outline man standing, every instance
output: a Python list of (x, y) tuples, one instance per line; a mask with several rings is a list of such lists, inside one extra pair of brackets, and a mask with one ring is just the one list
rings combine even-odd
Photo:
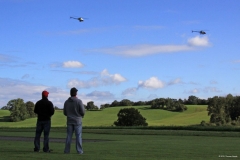
[(73, 133), (75, 130), (76, 142), (76, 149), (78, 154), (83, 154), (82, 139), (82, 118), (84, 117), (85, 111), (84, 106), (81, 100), (76, 97), (77, 93), (78, 90), (74, 87), (75, 88), (71, 88), (70, 93), (71, 97), (70, 97), (66, 100), (64, 104), (64, 108), (63, 112), (66, 117), (67, 115), (67, 134), (65, 146), (64, 153), (70, 153), (71, 143)]
[(38, 101), (35, 105), (34, 111), (38, 116), (37, 120), (35, 136), (34, 143), (35, 146), (34, 150), (35, 152), (39, 152), (40, 150), (40, 138), (43, 131), (44, 131), (44, 143), (43, 151), (46, 152), (50, 152), (53, 150), (49, 149), (49, 136), (51, 125), (51, 117), (54, 113), (55, 111), (52, 102), (48, 100), (48, 96), (49, 92), (46, 91), (46, 90), (42, 92), (42, 99)]

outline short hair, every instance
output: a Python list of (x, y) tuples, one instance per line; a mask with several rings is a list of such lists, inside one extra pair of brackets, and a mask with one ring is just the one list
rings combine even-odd
[(77, 91), (78, 91), (74, 86), (72, 89), (71, 87), (70, 94), (72, 96), (76, 96), (77, 95)]

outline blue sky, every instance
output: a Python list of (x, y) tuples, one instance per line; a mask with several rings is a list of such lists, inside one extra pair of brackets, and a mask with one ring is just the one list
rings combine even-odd
[[(236, 0), (225, 1), (221, 0), (186, 0), (182, 1), (174, 0), (130, 0), (126, 1), (114, 0), (73, 0), (69, 1), (63, 0), (58, 1), (36, 0), (0, 0), (0, 92), (0, 107), (5, 106), (10, 99), (22, 98), (25, 102), (30, 101), (35, 102), (41, 98), (41, 91), (46, 90), (50, 91), (49, 98), (55, 106), (62, 108), (64, 102), (69, 96), (69, 91), (72, 86), (78, 88), (78, 96), (86, 104), (91, 101), (98, 105), (124, 99), (135, 101), (144, 101), (156, 98), (187, 98), (192, 95), (202, 98), (207, 98), (215, 96), (224, 96), (230, 93), (234, 95), (240, 95), (239, 75), (240, 69), (240, 1)], [(82, 22), (70, 18), (71, 16), (84, 17), (86, 21)], [(192, 33), (192, 30), (206, 30), (207, 35), (201, 35), (196, 32)]]

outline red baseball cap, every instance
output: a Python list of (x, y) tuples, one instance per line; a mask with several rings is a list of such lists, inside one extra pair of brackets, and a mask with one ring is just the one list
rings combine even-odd
[(48, 97), (49, 92), (45, 90), (42, 92), (42, 96), (47, 97)]

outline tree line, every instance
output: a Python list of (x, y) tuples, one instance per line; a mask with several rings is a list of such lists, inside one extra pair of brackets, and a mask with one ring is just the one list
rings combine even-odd
[[(10, 112), (10, 121), (12, 122), (16, 122), (25, 120), (25, 119), (37, 117), (37, 116), (34, 112), (35, 104), (33, 102), (29, 101), (28, 101), (25, 103), (23, 99), (19, 98), (11, 100), (7, 103), (7, 105), (2, 107), (1, 109), (4, 110), (9, 110)], [(91, 101), (86, 104), (88, 105), (84, 105), (85, 109), (88, 110), (96, 110), (99, 108), (93, 103), (95, 102)], [(59, 110), (60, 108), (59, 109), (56, 105), (54, 108), (55, 110)]]
[[(209, 123), (202, 121), (201, 124), (204, 125), (214, 124), (219, 125), (231, 124), (232, 125), (240, 125), (240, 96), (234, 96), (229, 94), (225, 97), (215, 96), (206, 100), (205, 99), (201, 99), (195, 96), (189, 96), (188, 99), (183, 99), (185, 100), (180, 99), (162, 98), (158, 98), (148, 101), (142, 101), (134, 102), (127, 99), (124, 99), (120, 101), (115, 100), (110, 104), (105, 104), (101, 105), (100, 109), (111, 107), (122, 106), (135, 106), (150, 105), (150, 109), (162, 109), (172, 111), (184, 112), (183, 111), (187, 110), (186, 105), (208, 105), (207, 110), (210, 117)], [(34, 108), (35, 106), (33, 102), (29, 101), (25, 103), (23, 99), (19, 98), (15, 99), (9, 101), (6, 106), (5, 106), (0, 109), (6, 109), (10, 111), (10, 121), (15, 122), (24, 120), (28, 118), (36, 117), (36, 114), (34, 112)], [(96, 105), (95, 106), (93, 100), (84, 105), (86, 110), (100, 110)], [(60, 109), (55, 106), (54, 109)]]
[(110, 105), (109, 103), (103, 104), (100, 107), (100, 109), (109, 108), (107, 107), (125, 106), (136, 106), (151, 105), (151, 108), (155, 108), (171, 110), (179, 111), (183, 111), (187, 109), (185, 105), (206, 105), (208, 104), (208, 100), (206, 99), (201, 99), (195, 96), (192, 95), (187, 98), (189, 99), (182, 99), (164, 98), (158, 98), (148, 101), (140, 101), (134, 102), (130, 100), (126, 99), (124, 99), (120, 101), (114, 100)]

